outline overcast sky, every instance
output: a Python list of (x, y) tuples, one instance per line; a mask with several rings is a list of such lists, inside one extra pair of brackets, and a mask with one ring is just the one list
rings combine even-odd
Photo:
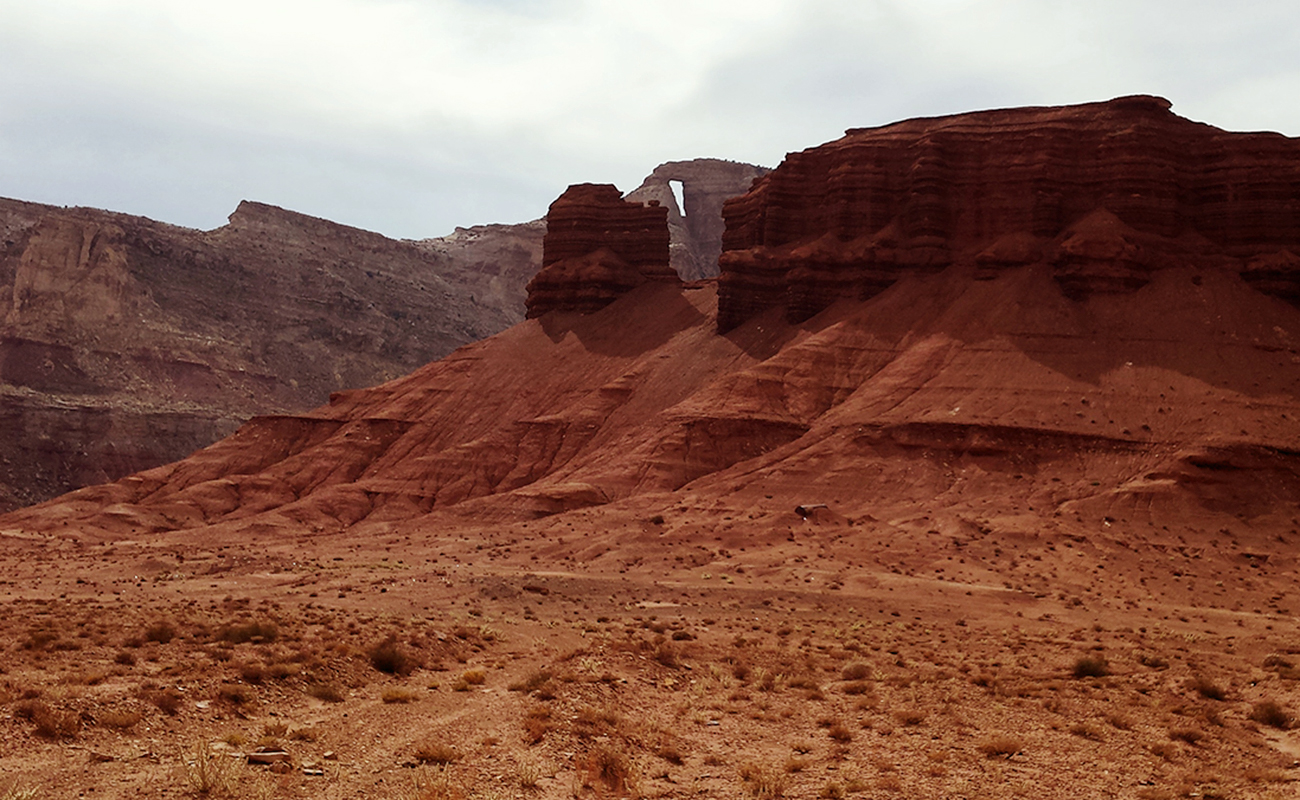
[(103, 207), (199, 228), (220, 226), (241, 199), (254, 199), (401, 237), (438, 236), (457, 226), (536, 219), (570, 182), (609, 182), (628, 192), (661, 161), (717, 157), (775, 166), (785, 154), (835, 139), (847, 128), (992, 107), (1066, 104), (1140, 93), (1164, 95), (1179, 114), (1232, 130), (1273, 130), (1300, 136), (1300, 4), (1287, 1), (1107, 0), (223, 0), (0, 0), (0, 195), (57, 204)]

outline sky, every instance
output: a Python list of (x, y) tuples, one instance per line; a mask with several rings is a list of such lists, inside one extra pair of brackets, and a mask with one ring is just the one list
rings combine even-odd
[(0, 0), (0, 197), (107, 208), (201, 229), (220, 227), (241, 199), (257, 200), (402, 238), (440, 237), (458, 226), (535, 220), (570, 183), (613, 183), (626, 193), (661, 162), (711, 156), (775, 167), (786, 154), (838, 138), (848, 128), (996, 107), (1070, 104), (1139, 93), (1167, 96), (1177, 114), (1230, 130), (1270, 130), (1300, 136), (1300, 5), (1291, 0), (1176, 0), (286, 0)]

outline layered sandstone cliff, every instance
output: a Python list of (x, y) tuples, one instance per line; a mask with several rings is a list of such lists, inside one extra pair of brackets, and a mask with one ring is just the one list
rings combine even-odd
[[(626, 200), (644, 203), (655, 202), (668, 209), (668, 223), (670, 235), (670, 264), (683, 280), (696, 280), (717, 277), (724, 229), (722, 210), (725, 201), (748, 191), (756, 179), (770, 171), (765, 167), (717, 159), (696, 159), (688, 161), (668, 162), (657, 167), (638, 188), (628, 193)], [(681, 194), (681, 203), (674, 191), (674, 183)]]
[[(655, 513), (682, 535), (791, 535), (791, 507), (824, 502), (859, 533), (904, 544), (939, 537), (952, 557), (975, 532), (1070, 541), (1109, 536), (1120, 547), (1169, 540), (1171, 529), (1198, 546), (1289, 540), (1300, 495), (1300, 308), (1259, 289), (1289, 285), (1295, 260), (1285, 242), (1296, 204), (1256, 163), (1267, 150), (1291, 147), (1284, 137), (1229, 133), (1171, 118), (1158, 100), (1138, 99), (1064, 109), (1016, 110), (958, 117), (963, 137), (985, 126), (980, 153), (1005, 176), (1021, 161), (1055, 176), (1071, 159), (1043, 157), (1043, 138), (1065, 145), (1109, 119), (1119, 140), (1153, 125), (1196, 132), (1220, 143), (1220, 169), (1188, 175), (1243, 176), (1219, 202), (1193, 193), (1169, 201), (1177, 215), (1156, 214), (1149, 183), (1124, 184), (1125, 193), (1087, 176), (1111, 170), (1109, 158), (1078, 163), (1079, 180), (1055, 183), (1056, 197), (989, 194), (974, 183), (921, 182), (898, 211), (884, 203), (873, 235), (855, 214), (878, 206), (787, 187), (780, 168), (729, 207), (728, 242), (763, 233), (771, 242), (727, 251), (732, 260), (718, 285), (649, 279), (668, 274), (662, 210), (624, 202), (612, 187), (577, 187), (546, 256), (552, 274), (568, 275), (570, 303), (583, 275), (597, 270), (634, 285), (601, 308), (563, 319), (531, 319), (383, 385), (333, 394), (328, 404), (308, 413), (263, 416), (190, 458), (0, 518), (0, 532), (75, 531), (77, 537), (111, 539), (142, 534), (285, 536), (345, 530), (361, 535), (415, 534), (442, 526), (520, 523), (581, 510), (584, 526), (611, 530)], [(864, 260), (848, 260), (819, 225), (858, 230)], [(778, 291), (765, 296), (738, 266), (764, 264)], [(799, 261), (806, 252), (831, 254), (817, 273)], [(899, 124), (907, 136), (944, 124), (931, 120)], [(658, 240), (630, 225), (655, 215)], [(808, 282), (793, 301), (794, 259)], [(959, 149), (947, 160), (980, 173)], [(1240, 203), (1251, 212), (1230, 226), (1225, 220)], [(747, 290), (752, 301), (743, 320), (735, 317)]]
[(766, 308), (783, 306), (791, 320), (807, 319), (836, 300), (869, 298), (908, 273), (932, 273), (953, 265), (970, 268), (981, 278), (1029, 264), (1046, 264), (1067, 295), (1077, 298), (1101, 292), (1131, 291), (1149, 282), (1154, 271), (1178, 264), (1230, 269), (1263, 291), (1294, 301), (1300, 298), (1300, 273), (1294, 269), (1300, 241), (1300, 142), (1280, 135), (1231, 133), (1176, 116), (1162, 98), (1138, 96), (1070, 107), (1010, 109), (906, 121), (878, 128), (850, 130), (839, 140), (791, 155), (748, 194), (725, 205), (726, 232), (721, 263), (719, 325), (726, 330)]
[[(179, 458), (231, 432), (253, 415), (310, 408), (338, 389), (372, 384), (396, 376), (522, 319), (522, 288), (540, 255), (539, 225), (510, 237), (512, 253), (492, 277), (479, 264), (494, 255), (487, 244), (404, 242), (258, 203), (242, 203), (224, 227), (205, 232), (93, 209), (67, 209), (0, 200), (0, 508), (14, 507)], [(492, 232), (475, 239), (507, 239)]]
[[(18, 506), (179, 458), (226, 435), (252, 415), (307, 409), (337, 389), (379, 382), (523, 319), (529, 282), (541, 267), (546, 221), (461, 228), (444, 237), (398, 242), (376, 234), (258, 203), (242, 203), (225, 227), (203, 232), (109, 212), (0, 199), (0, 509)], [(591, 312), (647, 278), (672, 279), (664, 264), (693, 276), (704, 263), (716, 270), (723, 198), (743, 192), (761, 168), (706, 159), (661, 165), (634, 194), (638, 202), (659, 200), (659, 210), (600, 200), (628, 220), (649, 214), (650, 227), (602, 252), (608, 219), (571, 206), (560, 210), (556, 228), (570, 227), (552, 246), (583, 253), (554, 268), (540, 284), (544, 304)], [(679, 209), (667, 181), (685, 186), (685, 209)]]
[(667, 221), (668, 210), (655, 201), (646, 204), (624, 200), (616, 186), (606, 184), (576, 184), (568, 188), (549, 208), (541, 269), (528, 285), (527, 317), (534, 318), (555, 310), (589, 313), (603, 307), (628, 290), (649, 280), (676, 282), (679, 278), (669, 265), (670, 236)]

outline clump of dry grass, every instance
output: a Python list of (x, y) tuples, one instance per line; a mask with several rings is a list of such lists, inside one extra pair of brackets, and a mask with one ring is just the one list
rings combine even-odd
[(1281, 730), (1286, 730), (1292, 727), (1294, 723), (1294, 717), (1289, 711), (1273, 700), (1265, 700), (1254, 704), (1248, 718), (1258, 723)]
[(786, 776), (779, 770), (752, 762), (748, 762), (741, 765), (738, 771), (741, 779), (749, 796), (757, 800), (772, 800), (783, 797), (787, 786)]
[(1104, 737), (1102, 730), (1099, 726), (1089, 723), (1078, 723), (1069, 727), (1069, 732), (1074, 735), (1093, 741), (1102, 741)]
[(391, 635), (370, 648), (368, 655), (371, 665), (376, 669), (387, 674), (408, 675), (418, 667), (417, 660), (398, 641), (396, 637)]
[(1225, 700), (1227, 696), (1226, 690), (1205, 676), (1197, 676), (1190, 681), (1189, 687), (1195, 691), (1204, 698), (1219, 701)]
[(1010, 757), (1019, 753), (1023, 750), (1023, 743), (1019, 738), (1009, 735), (1003, 734), (989, 737), (982, 741), (977, 748), (986, 757)]
[(1073, 676), (1078, 679), (1087, 678), (1098, 678), (1108, 676), (1110, 672), (1109, 665), (1104, 657), (1098, 655), (1094, 656), (1083, 656), (1075, 661), (1072, 671)]
[(845, 666), (841, 672), (841, 678), (845, 681), (862, 681), (868, 679), (871, 675), (871, 669), (869, 665), (861, 662), (855, 662)]
[(530, 745), (539, 743), (553, 727), (550, 710), (544, 706), (539, 705), (534, 707), (528, 712), (523, 721), (524, 739)]
[(636, 795), (637, 777), (635, 765), (627, 754), (621, 749), (611, 744), (600, 744), (578, 759), (576, 765), (578, 773), (582, 776), (585, 786), (595, 788), (599, 785), (617, 796), (625, 794)]
[(13, 714), (17, 718), (32, 721), (38, 735), (53, 740), (74, 738), (81, 729), (81, 716), (74, 711), (57, 709), (41, 699), (21, 701), (14, 706)]
[(157, 621), (146, 628), (144, 635), (144, 640), (161, 644), (168, 644), (177, 634), (176, 628), (171, 622), (165, 621)]
[(381, 697), (383, 703), (388, 704), (407, 704), (413, 702), (418, 696), (415, 691), (405, 687), (391, 687), (384, 690)]
[(1204, 732), (1196, 728), (1185, 726), (1172, 728), (1167, 732), (1171, 740), (1179, 740), (1191, 745), (1197, 745), (1205, 736)]
[(313, 698), (326, 702), (333, 703), (343, 702), (345, 695), (343, 689), (336, 684), (327, 682), (311, 683), (306, 688), (306, 693)]
[(102, 712), (98, 715), (97, 722), (108, 727), (119, 730), (127, 730), (139, 723), (143, 715), (138, 711), (131, 709), (110, 709)]
[(171, 717), (179, 713), (184, 698), (176, 689), (168, 688), (164, 689), (149, 685), (145, 685), (137, 692), (140, 698), (152, 704)]
[(279, 633), (278, 628), (274, 623), (267, 621), (251, 621), (246, 623), (230, 625), (222, 628), (218, 633), (218, 638), (222, 641), (230, 644), (255, 643), (267, 643), (274, 642), (278, 637)]
[(417, 745), (413, 754), (414, 758), (422, 764), (446, 765), (455, 762), (460, 758), (460, 754), (455, 748), (441, 741), (427, 740)]
[(232, 760), (219, 754), (213, 754), (204, 744), (196, 744), (185, 756), (182, 762), (183, 781), (193, 793), (202, 796), (228, 796), (235, 790), (238, 780)]

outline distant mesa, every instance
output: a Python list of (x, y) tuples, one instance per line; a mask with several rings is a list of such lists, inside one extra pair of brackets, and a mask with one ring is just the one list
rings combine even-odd
[(261, 203), (242, 201), (225, 226), (205, 232), (108, 211), (58, 207), (0, 199), (0, 511), (179, 459), (234, 431), (252, 415), (310, 409), (336, 390), (373, 384), (406, 372), (523, 319), (523, 287), (540, 262), (540, 226), (515, 226), (469, 242), (407, 242)]
[(982, 280), (1027, 264), (1044, 264), (1070, 298), (1130, 291), (1149, 283), (1153, 271), (1175, 264), (1229, 269), (1263, 292), (1300, 303), (1300, 273), (1294, 266), (1300, 247), (1300, 143), (1280, 135), (1231, 133), (1176, 116), (1165, 98), (1136, 96), (1069, 107), (1005, 109), (906, 121), (881, 127), (849, 130), (840, 140), (793, 154), (742, 197), (727, 201), (720, 282), (719, 327), (726, 331), (765, 309), (783, 306), (790, 321), (805, 320), (837, 300), (870, 298), (907, 274), (928, 274), (953, 266), (969, 268)]

